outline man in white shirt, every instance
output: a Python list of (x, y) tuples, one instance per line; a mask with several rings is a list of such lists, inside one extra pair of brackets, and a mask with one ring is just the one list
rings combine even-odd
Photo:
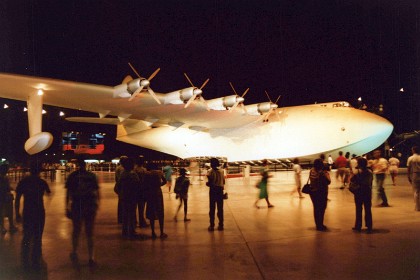
[(389, 207), (388, 201), (387, 198), (384, 187), (383, 186), (385, 178), (386, 173), (388, 169), (388, 161), (384, 158), (381, 155), (381, 151), (376, 149), (373, 153), (374, 159), (372, 166), (373, 173), (375, 174), (376, 179), (376, 183), (378, 190), (378, 194), (380, 198), (381, 200), (382, 198), (382, 203), (377, 206), (381, 207)]
[(413, 148), (412, 146), (412, 151), (413, 155), (412, 156), (408, 158), (407, 165), (407, 169), (408, 179), (409, 181), (412, 185), (414, 192), (415, 205), (415, 209), (416, 211), (420, 211), (420, 149), (418, 146), (414, 146)]
[(394, 187), (396, 184), (396, 177), (398, 173), (398, 170), (400, 162), (396, 157), (392, 157), (388, 159), (389, 165), (389, 170), (392, 180)]

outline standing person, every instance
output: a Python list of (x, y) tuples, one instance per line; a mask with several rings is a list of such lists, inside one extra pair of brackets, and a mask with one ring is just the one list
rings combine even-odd
[(400, 162), (396, 157), (392, 157), (388, 159), (389, 166), (389, 170), (392, 180), (394, 187), (396, 184), (396, 178), (398, 174), (398, 170), (400, 163)]
[(352, 229), (356, 231), (360, 232), (362, 227), (362, 211), (364, 206), (365, 214), (365, 226), (367, 227), (368, 233), (372, 233), (372, 213), (371, 209), (372, 203), (372, 185), (373, 177), (372, 172), (368, 169), (367, 164), (367, 159), (359, 157), (357, 160), (357, 170), (351, 179), (351, 181), (359, 185), (359, 189), (354, 193), (354, 199), (355, 203), (356, 215), (355, 225)]
[(257, 204), (260, 199), (265, 199), (268, 208), (274, 207), (275, 206), (269, 202), (268, 197), (268, 178), (272, 177), (271, 176), (268, 172), (269, 171), (268, 166), (268, 162), (267, 160), (263, 160), (263, 165), (260, 171), (261, 176), (261, 180), (259, 184), (258, 185), (259, 190), (260, 188), (260, 192), (257, 199), (254, 204), (256, 208), (260, 208)]
[(329, 154), (328, 159), (329, 170), (332, 170), (334, 162), (334, 161), (331, 155), (330, 156)]
[(341, 151), (339, 151), (339, 156), (335, 161), (335, 165), (337, 169), (336, 176), (337, 181), (341, 181), (341, 184), (340, 189), (344, 189), (346, 184), (345, 177), (346, 177), (347, 165), (347, 159), (343, 156), (343, 152)]
[(139, 178), (137, 174), (134, 170), (134, 160), (131, 158), (127, 158), (122, 164), (124, 169), (117, 184), (117, 188), (120, 198), (122, 205), (122, 234), (123, 238), (127, 238), (132, 239), (136, 237), (135, 227), (136, 225), (136, 210), (140, 192), (140, 182)]
[(148, 227), (145, 217), (146, 201), (145, 178), (147, 170), (144, 166), (144, 156), (140, 156), (136, 159), (134, 171), (136, 172), (139, 178), (140, 183), (139, 194), (137, 205), (138, 211), (138, 223), (139, 227), (144, 228)]
[(169, 161), (166, 166), (163, 169), (164, 174), (166, 181), (166, 185), (168, 188), (168, 192), (171, 193), (172, 179), (173, 169), (169, 163)]
[(260, 181), (258, 186), (260, 191), (257, 199), (254, 204), (256, 208), (260, 208), (257, 204), (260, 199), (265, 199), (267, 204), (268, 209), (269, 208), (274, 207), (269, 201), (268, 194), (268, 178), (272, 177), (269, 174), (268, 162), (267, 160), (263, 160), (263, 166), (260, 171), (261, 177), (262, 175), (261, 181)]
[(94, 257), (94, 242), (93, 238), (95, 218), (99, 204), (99, 187), (95, 173), (86, 170), (86, 162), (80, 158), (78, 160), (78, 165), (79, 169), (71, 173), (66, 181), (65, 188), (67, 188), (65, 202), (67, 216), (71, 218), (73, 223), (72, 244), (72, 251), (69, 258), (76, 264), (78, 260), (77, 250), (82, 223), (84, 223), (85, 230), (87, 241), (89, 260), (89, 266), (95, 266), (96, 264)]
[(223, 171), (225, 180), (226, 180), (228, 173), (228, 163), (226, 162), (224, 162), (222, 166)]
[(207, 185), (210, 189), (209, 190), (209, 210), (210, 226), (208, 227), (208, 231), (214, 231), (215, 221), (215, 217), (216, 205), (217, 207), (217, 215), (219, 223), (217, 228), (219, 231), (223, 231), (224, 227), (223, 194), (225, 182), (224, 174), (222, 169), (218, 169), (220, 164), (218, 158), (210, 158), (210, 165), (211, 169), (209, 171), (207, 175), (208, 179)]
[(179, 170), (180, 174), (180, 175), (176, 180), (175, 186), (174, 190), (180, 200), (180, 203), (176, 211), (176, 213), (173, 220), (177, 221), (177, 216), (179, 211), (183, 204), (184, 206), (184, 222), (187, 222), (191, 220), (187, 218), (188, 206), (188, 190), (190, 183), (189, 179), (186, 176), (186, 169), (182, 168)]
[(291, 196), (292, 195), (297, 191), (299, 195), (299, 198), (304, 198), (301, 191), (301, 175), (302, 169), (299, 163), (299, 159), (297, 158), (296, 157), (293, 161), (293, 165), (294, 177), (295, 181), (296, 189), (291, 192)]
[(16, 190), (15, 212), (17, 221), (21, 221), (20, 208), (20, 200), (22, 195), (24, 196), (23, 219), (23, 235), (21, 252), (22, 264), (25, 268), (29, 268), (30, 263), (29, 261), (31, 249), (32, 248), (31, 264), (36, 269), (41, 269), (42, 251), (42, 238), (45, 222), (45, 210), (43, 200), (43, 196), (45, 193), (50, 194), (51, 192), (49, 187), (46, 181), (40, 178), (41, 165), (33, 161), (30, 168), (30, 174), (22, 179), (18, 184)]
[(115, 182), (114, 191), (118, 196), (117, 216), (117, 220), (118, 224), (122, 224), (122, 212), (123, 214), (121, 199), (116, 186), (120, 179), (121, 175), (122, 174), (124, 170), (123, 166), (123, 162), (129, 157), (125, 156), (121, 156), (119, 162), (118, 166), (116, 167), (115, 174)]
[(358, 158), (356, 154), (352, 154), (352, 157), (350, 161), (350, 174), (351, 176), (358, 173), (358, 167), (357, 169), (358, 162), (357, 158)]
[(413, 148), (412, 146), (412, 151), (413, 155), (408, 158), (407, 165), (407, 169), (408, 179), (409, 181), (412, 185), (414, 193), (415, 209), (415, 211), (420, 211), (420, 149), (418, 146), (414, 146)]
[(150, 221), (151, 230), (153, 239), (157, 238), (155, 231), (155, 220), (159, 220), (160, 234), (160, 238), (163, 239), (167, 238), (168, 236), (164, 231), (164, 207), (163, 196), (161, 186), (163, 186), (167, 183), (164, 175), (162, 171), (158, 169), (158, 166), (154, 163), (149, 163), (148, 167), (148, 171), (145, 176), (146, 194), (147, 199), (146, 216)]
[(315, 159), (313, 169), (312, 167), (310, 171), (310, 180), (311, 190), (310, 194), (311, 200), (313, 204), (314, 210), (314, 217), (317, 231), (325, 231), (328, 229), (324, 224), (324, 216), (327, 205), (328, 190), (328, 186), (331, 182), (330, 176), (328, 171), (324, 169), (324, 165), (321, 159)]
[(13, 203), (14, 197), (11, 191), (10, 183), (7, 174), (9, 167), (7, 164), (2, 164), (0, 167), (0, 228), (1, 234), (5, 234), (7, 231), (4, 226), (4, 217), (7, 216), (9, 223), (9, 232), (14, 234), (17, 230), (14, 224), (13, 213)]
[(377, 206), (381, 207), (389, 207), (388, 201), (387, 198), (384, 187), (384, 183), (385, 177), (388, 167), (388, 163), (386, 159), (381, 156), (381, 151), (376, 149), (373, 153), (374, 159), (372, 163), (372, 169), (376, 179), (376, 183), (378, 191), (378, 195), (379, 197), (382, 201), (383, 202)]

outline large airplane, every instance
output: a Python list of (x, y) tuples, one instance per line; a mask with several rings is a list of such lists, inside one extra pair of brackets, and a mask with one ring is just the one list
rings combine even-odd
[(30, 154), (36, 154), (48, 148), (52, 142), (52, 134), (42, 131), (42, 108), (43, 104), (98, 113), (98, 118), (82, 117), (69, 117), (68, 121), (117, 125), (117, 140), (173, 155), (181, 158), (204, 157), (225, 157), (229, 162), (268, 159), (289, 159), (297, 157), (308, 160), (319, 157), (320, 153), (336, 155), (340, 151), (347, 151), (360, 155), (367, 153), (381, 145), (392, 133), (393, 125), (387, 120), (375, 114), (351, 107), (349, 103), (344, 101), (279, 108), (276, 102), (271, 101), (248, 105), (244, 105), (244, 97), (248, 89), (240, 96), (231, 84), (233, 94), (218, 98), (207, 100), (203, 98), (203, 90), (209, 79), (197, 88), (185, 74), (191, 86), (167, 93), (155, 93), (150, 86), (151, 81), (160, 69), (156, 70), (149, 78), (143, 78), (132, 68), (138, 77), (134, 79), (128, 75), (122, 83), (115, 87), (4, 73), (0, 73), (0, 97), (5, 98), (26, 101), (28, 110), (29, 138), (25, 144), (25, 150)]

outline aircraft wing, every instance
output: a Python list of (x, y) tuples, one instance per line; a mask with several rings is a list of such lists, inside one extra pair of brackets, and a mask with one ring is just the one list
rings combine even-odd
[(202, 102), (196, 101), (192, 102), (190, 106), (186, 109), (184, 103), (174, 104), (170, 102), (166, 102), (167, 94), (156, 93), (157, 97), (163, 102), (159, 105), (147, 92), (138, 97), (134, 98), (131, 102), (128, 97), (124, 98), (120, 97), (116, 91), (115, 87), (60, 80), (45, 78), (40, 78), (20, 75), (0, 73), (0, 97), (17, 100), (26, 101), (29, 95), (35, 93), (40, 89), (44, 90), (43, 100), (43, 104), (97, 113), (100, 117), (111, 116), (118, 117), (120, 121), (127, 119), (141, 120), (159, 125), (168, 125), (176, 128), (181, 126), (200, 131), (207, 131), (214, 128), (233, 128), (244, 125), (250, 122), (257, 120), (260, 116), (243, 115), (242, 111), (239, 109), (232, 113), (225, 111), (212, 110), (208, 111), (206, 107)]

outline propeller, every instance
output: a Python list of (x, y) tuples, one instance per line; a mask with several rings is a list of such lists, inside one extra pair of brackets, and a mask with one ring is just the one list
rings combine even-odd
[(200, 88), (198, 88), (195, 86), (194, 85), (186, 73), (184, 73), (185, 76), (188, 81), (193, 88), (193, 94), (191, 98), (189, 99), (184, 107), (185, 108), (187, 108), (198, 95), (200, 100), (200, 101), (204, 102), (206, 105), (207, 110), (210, 110), (205, 100), (201, 95), (202, 94), (202, 90), (209, 81), (209, 78), (202, 84)]
[(249, 89), (249, 88), (246, 89), (242, 95), (243, 96), (239, 96), (234, 87), (232, 83), (230, 81), (229, 83), (233, 91), (237, 97), (236, 96), (236, 101), (234, 105), (231, 107), (230, 112), (236, 108), (240, 103), (241, 105), (241, 106), (245, 113), (246, 113), (246, 110), (244, 105), (243, 104), (244, 98), (247, 93), (248, 93)]
[(276, 100), (277, 101), (273, 103), (267, 91), (265, 91), (266, 94), (270, 102), (270, 108), (269, 110), (264, 117), (263, 122), (268, 122), (268, 119), (269, 117), (276, 108), (278, 108), (277, 102), (278, 102), (281, 97), (281, 95), (280, 94)]
[(146, 78), (142, 78), (140, 75), (132, 65), (131, 63), (128, 63), (130, 67), (140, 80), (139, 84), (140, 86), (131, 96), (128, 100), (129, 101), (131, 101), (146, 87), (149, 93), (155, 100), (158, 104), (161, 104), (160, 100), (157, 97), (155, 93), (150, 87), (150, 82), (157, 74), (160, 70), (160, 68), (156, 69), (146, 80)]

